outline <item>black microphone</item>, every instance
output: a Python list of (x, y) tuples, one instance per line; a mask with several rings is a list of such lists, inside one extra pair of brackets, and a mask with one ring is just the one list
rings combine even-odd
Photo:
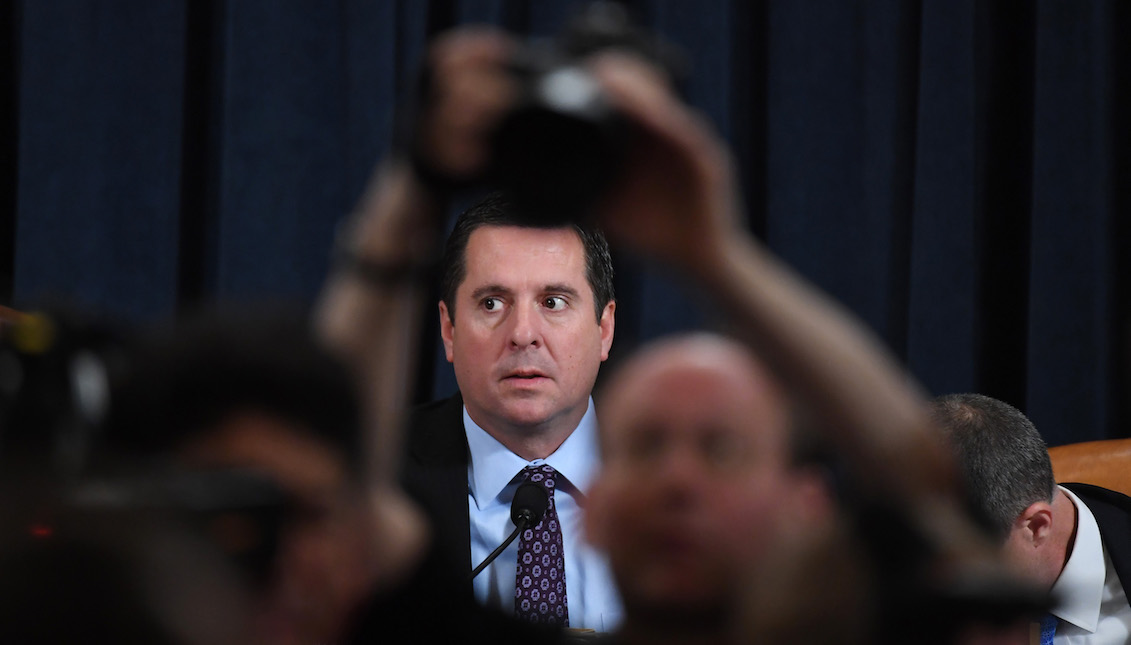
[(516, 527), (508, 538), (471, 572), (470, 579), (474, 579), (480, 572), (502, 553), (509, 544), (516, 538), (520, 531), (535, 525), (540, 521), (548, 509), (549, 501), (548, 493), (543, 486), (529, 482), (525, 482), (518, 487), (513, 498), (511, 508), (511, 518)]

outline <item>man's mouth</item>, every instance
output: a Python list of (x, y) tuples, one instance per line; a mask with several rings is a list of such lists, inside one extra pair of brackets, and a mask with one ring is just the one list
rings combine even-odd
[(684, 530), (669, 529), (657, 531), (649, 535), (648, 545), (657, 552), (668, 554), (671, 557), (683, 557), (701, 552), (702, 548), (701, 540), (694, 533)]
[(507, 379), (526, 380), (534, 380), (547, 377), (543, 373), (536, 371), (528, 371), (525, 370), (521, 371), (513, 372), (506, 377)]

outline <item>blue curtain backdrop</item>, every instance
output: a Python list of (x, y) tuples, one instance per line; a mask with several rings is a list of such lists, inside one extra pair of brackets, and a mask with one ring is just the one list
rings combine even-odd
[[(734, 146), (747, 192), (750, 228), (790, 263), (853, 310), (885, 340), (932, 393), (981, 390), (1027, 410), (1051, 444), (1128, 435), (1131, 354), (1128, 350), (1131, 70), (1131, 4), (1118, 0), (997, 2), (966, 0), (642, 0), (626, 3), (640, 21), (690, 51), (694, 68), (685, 92)], [(230, 299), (283, 298), (309, 304), (325, 275), (334, 226), (348, 210), (392, 137), (394, 108), (430, 35), (455, 24), (487, 21), (524, 34), (553, 34), (576, 6), (571, 2), (486, 0), (27, 0), (2, 3), (0, 125), (0, 303), (26, 308), (54, 296), (132, 320), (158, 320), (196, 303)], [(621, 259), (617, 352), (658, 335), (703, 324), (701, 304), (671, 275)], [(421, 397), (451, 390), (451, 371), (435, 355), (426, 357)]]

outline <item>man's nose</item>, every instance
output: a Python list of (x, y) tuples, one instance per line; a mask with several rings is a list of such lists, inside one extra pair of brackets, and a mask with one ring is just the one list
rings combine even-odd
[(523, 304), (515, 307), (512, 317), (512, 324), (510, 332), (512, 346), (516, 348), (524, 348), (530, 346), (538, 347), (541, 343), (541, 325), (542, 321), (536, 306), (529, 304)]
[(660, 461), (654, 484), (661, 490), (670, 503), (687, 503), (697, 499), (706, 480), (704, 467), (693, 451), (681, 447), (668, 450)]

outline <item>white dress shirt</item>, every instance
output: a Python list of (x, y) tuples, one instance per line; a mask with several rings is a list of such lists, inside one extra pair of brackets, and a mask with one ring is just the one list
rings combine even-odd
[[(464, 408), (464, 424), (470, 451), (468, 475), (468, 501), (471, 537), (471, 562), (476, 567), (515, 530), (510, 518), (510, 505), (519, 482), (516, 477), (526, 466), (548, 464), (561, 474), (555, 485), (554, 500), (562, 529), (569, 622), (570, 628), (588, 628), (603, 632), (612, 631), (620, 622), (622, 610), (620, 600), (606, 558), (585, 541), (583, 519), (584, 496), (599, 466), (594, 405), (590, 397), (587, 410), (578, 427), (554, 453), (544, 460), (527, 461), (513, 453), (476, 424)], [(513, 613), (518, 544), (517, 540), (473, 580), (474, 595), (480, 603)]]
[(1077, 509), (1077, 525), (1075, 541), (1069, 558), (1051, 591), (1058, 603), (1051, 613), (1060, 619), (1054, 639), (1054, 645), (1124, 645), (1131, 642), (1131, 608), (1128, 604), (1126, 593), (1114, 570), (1110, 557), (1102, 542), (1097, 522), (1089, 509), (1074, 493), (1062, 487)]

